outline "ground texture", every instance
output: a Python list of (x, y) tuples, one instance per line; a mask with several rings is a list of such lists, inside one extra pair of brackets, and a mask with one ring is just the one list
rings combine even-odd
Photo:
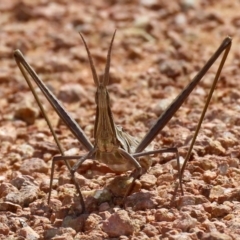
[[(195, 0), (169, 1), (146, 0), (92, 1), (9, 0), (0, 2), (0, 183), (0, 239), (7, 239), (148, 239), (193, 239), (221, 239), (225, 240), (240, 239), (240, 171), (239, 167), (240, 149), (239, 145), (240, 125), (239, 53), (240, 32), (239, 1), (200, 1)], [(47, 203), (52, 157), (60, 153), (32, 94), (14, 60), (13, 51), (19, 48), (40, 77), (61, 101), (81, 127), (93, 143), (93, 135), (95, 116), (95, 105), (94, 96), (96, 88), (93, 81), (86, 52), (78, 32), (84, 35), (93, 57), (99, 76), (103, 73), (108, 48), (114, 29), (118, 29), (113, 46), (109, 88), (114, 121), (130, 134), (141, 139), (165, 109), (198, 72), (218, 47), (226, 36), (233, 37), (233, 45), (221, 75), (184, 174), (184, 197), (178, 191), (174, 200), (177, 171), (175, 153), (166, 153), (152, 157), (152, 167), (137, 181), (134, 191), (127, 197), (124, 206), (120, 206), (125, 191), (124, 185), (130, 173), (116, 174), (106, 166), (88, 159), (76, 173), (76, 179), (82, 190), (87, 210), (84, 214), (67, 168), (63, 161), (57, 162), (54, 173), (53, 188), (50, 203)], [(178, 147), (182, 165), (220, 60), (218, 60), (171, 120), (154, 139), (155, 149), (163, 147)], [(86, 151), (59, 118), (44, 97), (39, 95), (63, 147), (66, 155), (83, 155)], [(40, 92), (35, 85), (36, 92)]]

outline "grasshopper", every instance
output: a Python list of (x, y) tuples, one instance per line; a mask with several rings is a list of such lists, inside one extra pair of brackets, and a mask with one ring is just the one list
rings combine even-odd
[[(53, 157), (51, 172), (50, 189), (48, 199), (48, 203), (50, 200), (55, 162), (63, 159), (71, 174), (72, 179), (76, 187), (82, 208), (82, 211), (86, 211), (83, 197), (79, 186), (75, 178), (74, 174), (86, 159), (92, 159), (107, 164), (109, 168), (116, 172), (124, 172), (129, 170), (133, 170), (131, 175), (133, 179), (127, 190), (123, 200), (123, 203), (127, 196), (131, 193), (136, 179), (148, 170), (152, 164), (150, 155), (158, 153), (168, 152), (172, 152), (176, 154), (178, 170), (179, 183), (176, 189), (180, 186), (181, 192), (183, 195), (182, 179), (185, 167), (190, 157), (193, 147), (215, 87), (231, 46), (232, 41), (230, 37), (226, 37), (216, 51), (200, 71), (193, 79), (173, 101), (157, 120), (156, 122), (141, 141), (125, 132), (121, 128), (114, 123), (113, 116), (110, 106), (110, 97), (107, 88), (109, 81), (109, 74), (112, 48), (116, 30), (113, 35), (107, 55), (105, 70), (103, 78), (99, 79), (89, 49), (85, 40), (80, 32), (80, 35), (87, 52), (94, 82), (97, 88), (95, 97), (96, 107), (96, 116), (94, 128), (94, 144), (91, 143), (81, 128), (69, 114), (59, 101), (38, 76), (31, 66), (28, 64), (20, 50), (14, 50), (14, 57), (18, 66), (29, 86), (52, 133), (61, 155)], [(223, 52), (224, 53), (205, 105), (203, 110), (185, 160), (181, 170), (180, 167), (178, 149), (174, 147), (154, 150), (150, 150), (149, 146), (158, 133), (160, 132), (172, 117), (209, 69)], [(41, 104), (29, 78), (28, 73), (33, 79), (62, 120), (87, 151), (86, 155), (80, 156), (65, 156), (64, 151), (58, 139), (47, 115)], [(78, 161), (71, 167), (68, 160), (77, 159)]]

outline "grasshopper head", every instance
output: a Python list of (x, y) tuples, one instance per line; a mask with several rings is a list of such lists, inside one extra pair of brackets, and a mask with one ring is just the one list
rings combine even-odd
[(115, 30), (111, 41), (107, 56), (107, 60), (103, 77), (99, 79), (94, 65), (93, 62), (89, 49), (81, 33), (80, 34), (80, 35), (85, 46), (87, 52), (94, 81), (94, 82), (97, 87), (97, 89), (95, 97), (95, 101), (98, 107), (101, 108), (105, 108), (109, 106), (109, 95), (107, 90), (107, 86), (109, 82), (109, 75), (111, 56), (111, 52), (114, 39), (116, 32), (116, 30)]

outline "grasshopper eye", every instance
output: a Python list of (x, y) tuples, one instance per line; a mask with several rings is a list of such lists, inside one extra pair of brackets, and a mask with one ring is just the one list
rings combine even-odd
[(98, 90), (95, 95), (95, 103), (98, 104)]

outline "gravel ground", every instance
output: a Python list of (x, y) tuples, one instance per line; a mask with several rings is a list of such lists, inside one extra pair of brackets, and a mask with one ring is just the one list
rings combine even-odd
[[(239, 163), (240, 95), (238, 80), (240, 74), (239, 65), (240, 19), (239, 14), (240, 2), (235, 0), (210, 1), (206, 0), (159, 1), (155, 0), (116, 1), (38, 0), (9, 0), (0, 2), (0, 160), (0, 239), (82, 239), (159, 239), (170, 240), (221, 239), (225, 240), (240, 239), (240, 174)], [(88, 211), (82, 214), (76, 191), (64, 162), (57, 162), (55, 169), (51, 202), (47, 204), (52, 157), (60, 153), (39, 109), (13, 58), (13, 50), (20, 49), (41, 78), (61, 101), (83, 129), (92, 142), (95, 116), (94, 86), (86, 52), (78, 32), (84, 35), (88, 44), (99, 74), (103, 73), (108, 47), (115, 28), (117, 30), (112, 53), (109, 90), (115, 122), (123, 127), (128, 133), (141, 139), (162, 112), (190, 81), (214, 52), (226, 36), (233, 37), (233, 45), (225, 65), (207, 112), (184, 175), (184, 197), (178, 192), (176, 198), (172, 200), (177, 177), (176, 156), (170, 152), (152, 157), (153, 165), (136, 183), (134, 191), (127, 197), (124, 208), (119, 205), (123, 197), (125, 189), (119, 189), (119, 182), (128, 179), (130, 172), (119, 175), (110, 170), (107, 166), (88, 159), (75, 175), (82, 189)], [(203, 106), (218, 66), (219, 59), (170, 121), (154, 140), (155, 148), (168, 147), (178, 147), (182, 162), (186, 154)], [(67, 155), (81, 155), (86, 152), (58, 117), (44, 97), (40, 94), (41, 99)]]

